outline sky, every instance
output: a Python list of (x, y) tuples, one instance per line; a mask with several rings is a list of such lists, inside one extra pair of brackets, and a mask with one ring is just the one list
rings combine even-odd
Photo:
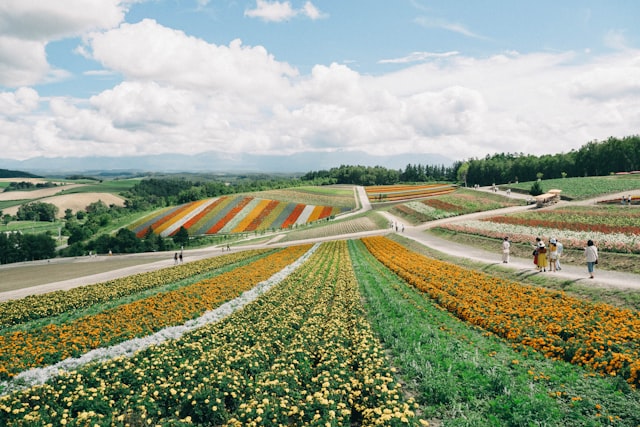
[(506, 1), (502, 0), (348, 0), (279, 1), (259, 0), (2, 0), (0, 7), (0, 158), (22, 160), (39, 157), (138, 156), (177, 153), (192, 155), (202, 153), (270, 155), (359, 152), (381, 157), (404, 154), (419, 156), (431, 153), (461, 160), (498, 153), (553, 154), (577, 149), (589, 141), (637, 135), (640, 123), (640, 2), (633, 0)]

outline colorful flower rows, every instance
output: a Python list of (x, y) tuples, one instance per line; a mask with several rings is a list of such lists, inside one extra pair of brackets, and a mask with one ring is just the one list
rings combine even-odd
[(191, 262), (154, 271), (137, 274), (96, 284), (42, 294), (28, 296), (22, 299), (0, 302), (0, 329), (37, 319), (59, 315), (71, 310), (83, 309), (99, 303), (113, 300), (163, 286), (181, 280), (204, 273), (263, 254), (270, 250), (259, 250), (243, 251), (230, 254)]
[(150, 228), (157, 234), (164, 236), (172, 236), (183, 226), (192, 235), (223, 233), (239, 233), (272, 229), (279, 229), (308, 223), (334, 216), (348, 209), (331, 206), (320, 206), (255, 198), (251, 196), (224, 196), (219, 198), (202, 200), (182, 205), (174, 208), (164, 209), (137, 221), (129, 227), (140, 238), (144, 236)]
[(567, 296), (563, 294), (496, 278), (489, 275), (425, 257), (410, 251), (399, 244), (383, 237), (371, 237), (363, 240), (369, 251), (385, 265), (409, 283), (427, 294), (441, 306), (463, 320), (492, 332), (512, 342), (516, 346), (526, 346), (541, 352), (547, 357), (589, 367), (605, 375), (619, 375), (636, 387), (640, 385), (640, 314), (634, 311), (621, 309), (604, 304), (596, 304)]
[(582, 249), (586, 246), (586, 242), (590, 239), (594, 241), (600, 250), (612, 252), (631, 253), (640, 253), (640, 236), (617, 233), (604, 233), (592, 231), (575, 231), (552, 228), (505, 224), (487, 221), (471, 220), (457, 223), (443, 224), (440, 228), (457, 232), (479, 235), (497, 239), (501, 239), (507, 236), (515, 243), (531, 243), (537, 236), (547, 240), (552, 237), (559, 239), (563, 244), (565, 248)]
[(411, 221), (419, 223), (436, 220), (453, 216), (496, 209), (517, 205), (521, 203), (514, 199), (487, 193), (462, 189), (459, 189), (452, 193), (430, 197), (418, 201), (415, 200), (393, 206), (390, 212), (401, 217), (407, 218)]
[(415, 185), (373, 186), (369, 186), (365, 188), (368, 197), (371, 202), (382, 202), (406, 200), (426, 197), (445, 194), (455, 191), (455, 186), (446, 184), (429, 184), (427, 185)]
[(485, 219), (486, 221), (504, 224), (523, 225), (534, 227), (554, 228), (564, 230), (605, 233), (617, 233), (633, 235), (640, 235), (640, 211), (614, 207), (578, 206), (551, 210), (533, 211), (518, 214), (497, 216)]
[(412, 402), (404, 399), (388, 365), (382, 348), (366, 320), (345, 242), (333, 242), (322, 246), (300, 269), (254, 302), (221, 321), (196, 330), (179, 339), (145, 349), (128, 358), (122, 357), (104, 363), (89, 365), (59, 377), (45, 384), (0, 397), (0, 424), (8, 427), (34, 425), (166, 425), (276, 426), (291, 425), (341, 426), (348, 425), (413, 426), (419, 423), (412, 410)]
[(49, 365), (69, 357), (76, 357), (92, 349), (114, 344), (136, 337), (148, 335), (167, 326), (181, 324), (200, 315), (204, 312), (233, 298), (271, 276), (302, 255), (311, 246), (303, 245), (285, 249), (259, 259), (247, 266), (243, 266), (217, 276), (174, 290), (158, 293), (148, 297), (107, 309), (97, 314), (90, 314), (71, 321), (20, 331), (8, 332), (0, 335), (0, 378), (5, 379), (29, 368)]

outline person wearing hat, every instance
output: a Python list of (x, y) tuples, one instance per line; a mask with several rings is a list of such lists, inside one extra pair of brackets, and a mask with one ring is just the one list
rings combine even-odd
[(555, 272), (556, 270), (558, 256), (556, 240), (553, 238), (551, 238), (549, 244), (549, 264), (550, 272)]
[(547, 262), (547, 249), (545, 243), (541, 240), (538, 245), (538, 250), (537, 248), (538, 254), (538, 271), (541, 271), (546, 272)]

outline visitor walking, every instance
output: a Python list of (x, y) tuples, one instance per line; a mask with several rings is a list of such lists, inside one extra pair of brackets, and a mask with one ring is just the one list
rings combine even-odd
[(563, 245), (559, 240), (555, 239), (556, 243), (556, 249), (557, 255), (555, 265), (556, 270), (558, 271), (562, 270), (561, 265), (560, 259), (562, 255), (563, 251)]
[(585, 249), (585, 256), (587, 264), (588, 271), (590, 275), (590, 279), (594, 279), (594, 272), (595, 266), (598, 262), (598, 252), (597, 248), (592, 240), (588, 240), (587, 245)]
[(177, 265), (178, 263), (178, 255), (177, 251), (174, 255), (174, 264)]
[(504, 263), (508, 263), (510, 259), (510, 244), (509, 239), (508, 237), (504, 237), (502, 244), (502, 262)]
[(533, 262), (536, 267), (537, 270), (539, 265), (538, 261), (538, 257), (539, 253), (538, 250), (541, 242), (541, 238), (540, 237), (536, 237), (536, 240), (534, 244), (532, 245), (534, 250), (533, 251)]
[(556, 270), (558, 253), (557, 252), (557, 244), (555, 239), (551, 238), (549, 242), (549, 266), (550, 272), (555, 272)]

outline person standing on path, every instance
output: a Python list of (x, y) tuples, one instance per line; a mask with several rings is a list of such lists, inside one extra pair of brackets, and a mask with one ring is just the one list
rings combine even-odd
[(510, 244), (509, 239), (508, 237), (504, 237), (502, 244), (502, 261), (503, 263), (507, 263), (509, 262), (510, 254)]
[(557, 249), (557, 244), (555, 239), (551, 238), (549, 242), (549, 266), (550, 272), (555, 272), (556, 270), (558, 254)]
[(537, 248), (538, 254), (538, 271), (541, 271), (546, 272), (547, 262), (547, 249), (544, 242), (540, 241), (538, 245), (538, 250)]
[(587, 245), (585, 249), (585, 256), (587, 264), (588, 271), (590, 275), (590, 279), (594, 279), (594, 272), (595, 266), (598, 261), (598, 252), (597, 248), (592, 240), (588, 240)]
[(563, 245), (559, 240), (555, 239), (553, 240), (555, 240), (557, 256), (556, 258), (555, 265), (556, 271), (562, 270), (560, 260), (561, 256), (563, 252)]

